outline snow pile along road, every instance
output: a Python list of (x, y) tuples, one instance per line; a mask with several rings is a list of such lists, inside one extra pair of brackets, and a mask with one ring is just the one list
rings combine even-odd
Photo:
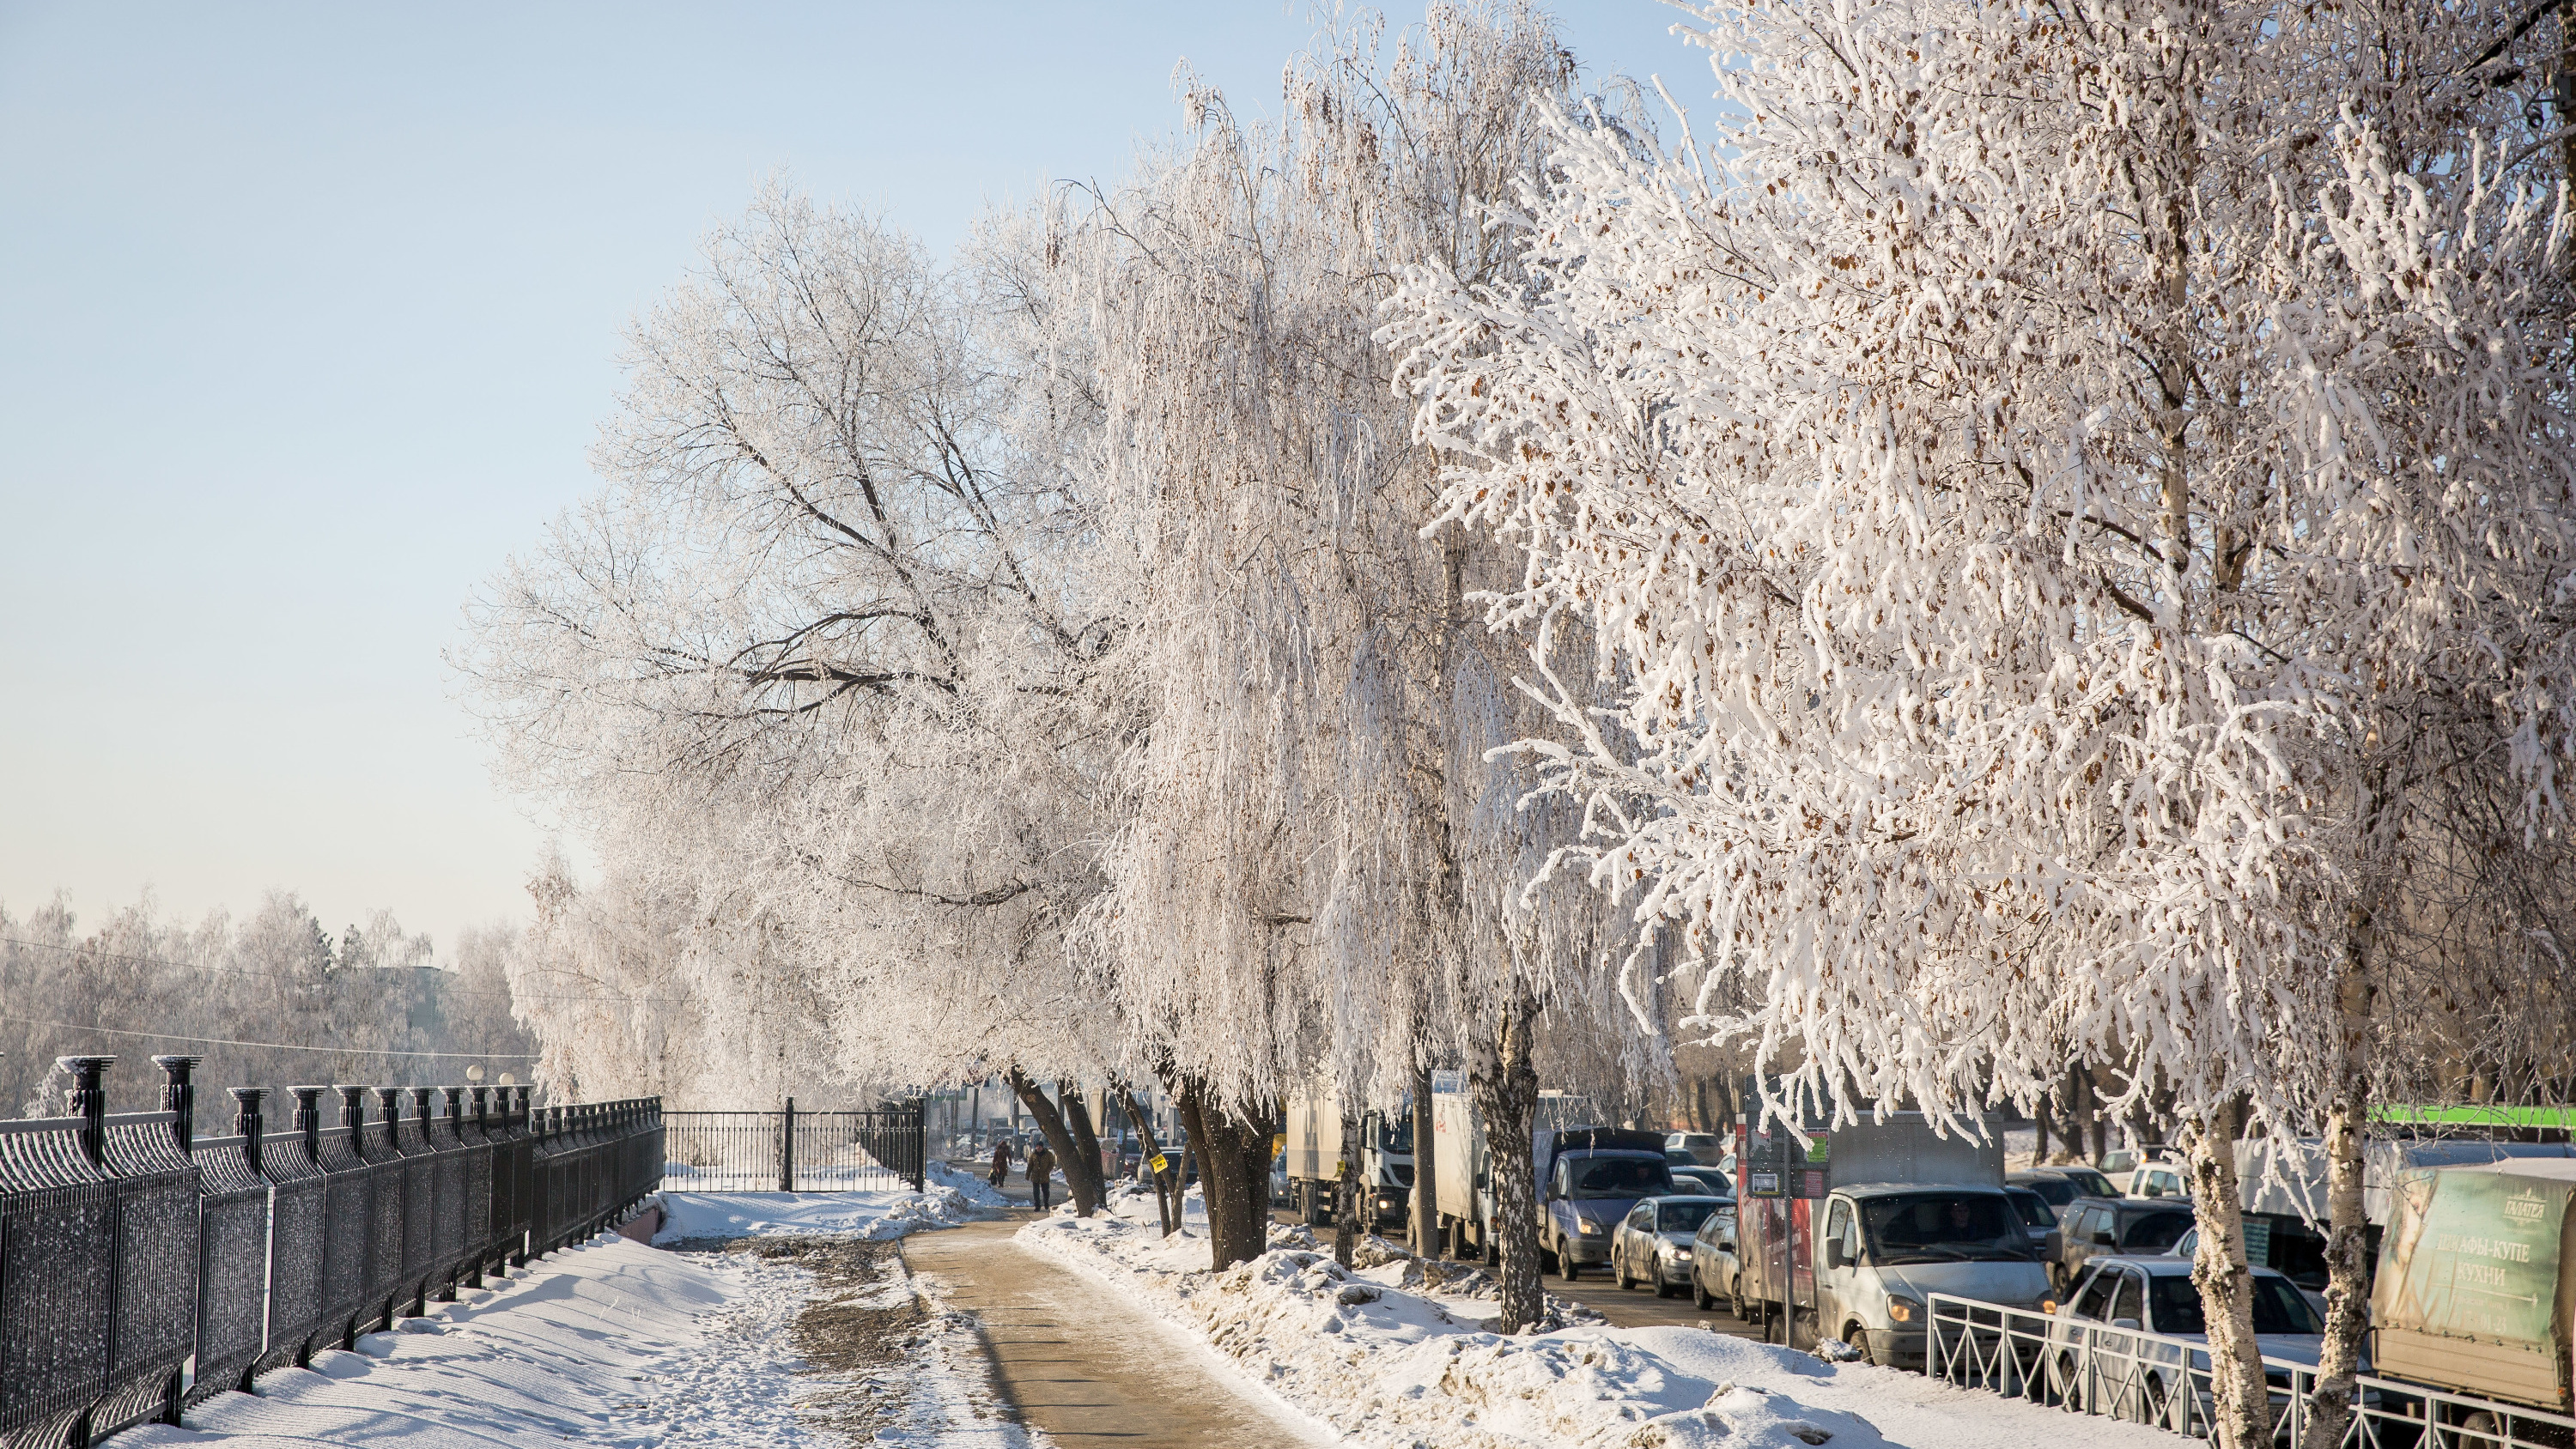
[(972, 1220), (980, 1210), (1008, 1206), (1007, 1201), (980, 1180), (934, 1163), (922, 1194), (900, 1189), (865, 1192), (795, 1193), (663, 1193), (659, 1199), (665, 1218), (652, 1240), (657, 1247), (696, 1241), (778, 1236), (844, 1236), (880, 1240)]
[(1022, 1230), (1023, 1245), (1084, 1271), (1204, 1340), (1248, 1379), (1363, 1445), (1399, 1449), (1534, 1449), (1538, 1446), (1634, 1449), (1873, 1449), (1982, 1449), (2001, 1444), (2172, 1447), (2171, 1437), (2142, 1427), (2068, 1415), (1882, 1367), (1824, 1363), (1810, 1355), (1692, 1328), (1569, 1328), (1506, 1338), (1482, 1328), (1495, 1309), (1486, 1275), (1461, 1272), (1472, 1297), (1425, 1281), (1423, 1265), (1400, 1255), (1355, 1271), (1342, 1270), (1302, 1229), (1274, 1229), (1271, 1252), (1223, 1273), (1207, 1272), (1208, 1242), (1199, 1234), (1162, 1240), (1152, 1221), (1056, 1216)]

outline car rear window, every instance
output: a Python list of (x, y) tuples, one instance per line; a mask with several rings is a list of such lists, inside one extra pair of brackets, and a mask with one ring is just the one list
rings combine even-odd
[(1674, 1203), (1661, 1205), (1658, 1210), (1657, 1230), (1661, 1232), (1694, 1232), (1716, 1207), (1715, 1203)]
[(2151, 1213), (2134, 1220), (2129, 1226), (2122, 1245), (2127, 1251), (2159, 1253), (2169, 1249), (2193, 1224), (2189, 1213)]
[(2036, 1178), (2025, 1184), (2017, 1184), (2039, 1195), (2052, 1206), (2063, 1206), (2071, 1202), (2078, 1195), (2073, 1184), (2061, 1178)]
[[(2322, 1332), (2308, 1303), (2285, 1279), (2259, 1274), (2253, 1281), (2253, 1330), (2258, 1334), (2310, 1335)], [(2207, 1332), (2200, 1292), (2188, 1276), (2176, 1274), (2154, 1277), (2150, 1288), (2154, 1331), (2172, 1334), (2199, 1334)]]
[(2056, 1226), (2056, 1219), (2048, 1203), (2040, 1195), (2027, 1189), (2014, 1189), (2007, 1192), (2008, 1199), (2013, 1202), (2026, 1225), (2045, 1228)]

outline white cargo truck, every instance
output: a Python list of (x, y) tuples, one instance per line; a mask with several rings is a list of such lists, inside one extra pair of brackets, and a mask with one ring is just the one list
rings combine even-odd
[[(1338, 1102), (1329, 1096), (1312, 1096), (1291, 1101), (1286, 1111), (1284, 1155), (1289, 1203), (1309, 1225), (1329, 1222), (1345, 1154), (1343, 1123)], [(1400, 1228), (1409, 1216), (1409, 1195), (1413, 1178), (1412, 1119), (1409, 1111), (1387, 1114), (1372, 1111), (1362, 1115), (1354, 1165), (1359, 1177), (1363, 1228)]]
[[(1493, 1231), (1494, 1206), (1491, 1155), (1482, 1120), (1467, 1089), (1463, 1072), (1432, 1073), (1434, 1203), (1441, 1243), (1447, 1257), (1498, 1262), (1498, 1240)], [(1547, 1197), (1552, 1150), (1559, 1133), (1602, 1125), (1601, 1115), (1589, 1097), (1553, 1090), (1543, 1090), (1533, 1112), (1532, 1141), (1534, 1187), (1543, 1204)], [(1655, 1166), (1663, 1163), (1658, 1136)]]
[(1783, 1126), (1757, 1130), (1738, 1119), (1737, 1251), (1746, 1303), (1771, 1340), (1805, 1348), (1829, 1337), (1844, 1341), (1878, 1364), (1920, 1368), (1925, 1360), (1929, 1294), (1940, 1293), (2039, 1311), (2051, 1299), (2048, 1275), (2004, 1190), (2003, 1156), (1999, 1138), (1938, 1133), (1920, 1113), (1898, 1113), (1831, 1131), (1812, 1126), (1803, 1145)]

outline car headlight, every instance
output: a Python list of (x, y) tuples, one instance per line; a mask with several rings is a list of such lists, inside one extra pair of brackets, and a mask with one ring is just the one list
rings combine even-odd
[(2052, 1316), (2056, 1313), (2058, 1306), (2057, 1302), (2052, 1298), (2043, 1298), (2039, 1304), (2039, 1312), (2044, 1315)]
[(1579, 1231), (1585, 1235), (1599, 1235), (1602, 1231), (1600, 1225), (1589, 1219), (1578, 1218)]
[(1921, 1317), (1924, 1311), (1923, 1306), (1917, 1300), (1897, 1295), (1890, 1295), (1887, 1301), (1888, 1318), (1894, 1323), (1903, 1324), (1913, 1323)]
[(1692, 1260), (1692, 1250), (1687, 1247), (1677, 1247), (1671, 1250), (1674, 1260), (1686, 1262)]

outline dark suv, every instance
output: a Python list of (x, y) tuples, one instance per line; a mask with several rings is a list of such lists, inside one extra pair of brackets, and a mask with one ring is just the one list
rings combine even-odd
[(2162, 1255), (2195, 1224), (2189, 1203), (2170, 1200), (2085, 1197), (2076, 1199), (2060, 1211), (2063, 1228), (2059, 1259), (2051, 1268), (2052, 1281), (2061, 1294), (2082, 1276), (2086, 1263), (2095, 1256), (2116, 1254), (2142, 1256)]

